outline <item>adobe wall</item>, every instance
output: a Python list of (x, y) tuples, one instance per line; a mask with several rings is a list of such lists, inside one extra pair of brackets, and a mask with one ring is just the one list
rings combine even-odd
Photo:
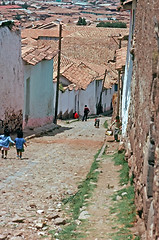
[[(159, 38), (157, 43), (157, 35), (159, 36), (159, 31), (155, 26), (155, 22), (158, 17), (158, 24), (159, 22), (159, 0), (138, 0), (137, 5), (135, 29), (135, 52), (133, 75), (131, 89), (131, 102), (129, 112), (129, 119), (127, 132), (128, 136), (129, 148), (128, 159), (129, 165), (134, 176), (135, 190), (135, 200), (139, 217), (138, 221), (142, 227), (138, 229), (142, 235), (142, 239), (155, 240), (159, 239), (159, 60)], [(155, 34), (155, 28), (157, 32)]]

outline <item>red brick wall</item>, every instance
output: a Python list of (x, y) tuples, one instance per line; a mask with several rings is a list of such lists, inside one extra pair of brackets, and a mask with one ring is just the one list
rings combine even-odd
[(154, 240), (159, 239), (159, 61), (158, 63), (159, 54), (157, 38), (157, 34), (155, 32), (155, 21), (159, 21), (159, 0), (137, 0), (137, 6), (135, 28), (135, 36), (136, 40), (135, 47), (135, 53), (131, 94), (131, 100), (129, 116), (128, 131), (128, 137), (133, 155), (132, 155), (131, 160), (133, 159), (131, 167), (134, 175), (135, 191), (136, 189), (135, 200), (138, 213), (144, 224), (145, 232), (143, 228), (142, 235), (143, 239)]

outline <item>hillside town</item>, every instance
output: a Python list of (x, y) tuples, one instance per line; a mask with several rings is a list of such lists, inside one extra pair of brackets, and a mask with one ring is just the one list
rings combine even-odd
[[(136, 231), (130, 230), (133, 237), (127, 239), (159, 240), (159, 214), (158, 210), (159, 204), (158, 174), (159, 168), (159, 139), (158, 135), (159, 127), (158, 121), (159, 117), (158, 105), (159, 101), (158, 91), (159, 87), (159, 64), (158, 60), (159, 52), (159, 2), (155, 0), (106, 0), (72, 1), (68, 0), (56, 1), (4, 1), (0, 2), (0, 81), (1, 85), (0, 92), (1, 109), (0, 114), (0, 146), (2, 153), (2, 176), (0, 188), (1, 193), (2, 214), (0, 211), (0, 239), (15, 239), (37, 240), (46, 235), (46, 239), (60, 239), (65, 240), (62, 235), (61, 239), (57, 225), (68, 225), (64, 222), (56, 224), (46, 217), (38, 222), (37, 217), (45, 212), (42, 208), (49, 208), (44, 204), (45, 194), (49, 193), (48, 187), (53, 188), (52, 185), (47, 184), (47, 191), (42, 192), (40, 197), (40, 189), (37, 182), (29, 189), (29, 184), (22, 178), (19, 187), (25, 189), (24, 185), (26, 184), (27, 194), (31, 193), (29, 201), (31, 200), (33, 188), (39, 197), (38, 208), (35, 203), (28, 206), (35, 211), (35, 215), (31, 221), (17, 217), (17, 212), (8, 204), (4, 206), (4, 199), (12, 202), (14, 191), (19, 193), (18, 187), (11, 184), (9, 170), (15, 181), (19, 182), (19, 176), (15, 169), (20, 172), (35, 171), (30, 166), (35, 163), (39, 172), (47, 166), (41, 160), (42, 151), (45, 151), (45, 160), (50, 165), (45, 168), (51, 176), (51, 154), (55, 156), (54, 170), (58, 165), (57, 159), (61, 159), (60, 172), (63, 172), (63, 160), (60, 156), (61, 150), (58, 145), (61, 139), (60, 147), (65, 149), (66, 154), (62, 153), (63, 158), (68, 157), (68, 165), (74, 157), (76, 162), (76, 144), (81, 147), (78, 157), (83, 155), (90, 160), (86, 163), (87, 167), (91, 167), (90, 162), (91, 154), (95, 154), (98, 146), (106, 152), (108, 147), (114, 152), (122, 152), (127, 165), (129, 178), (134, 190), (134, 196), (133, 203), (135, 207), (133, 225)], [(30, 142), (30, 151), (27, 158), (30, 162), (21, 163), (21, 169), (17, 170), (18, 166), (13, 164), (13, 159), (7, 157), (8, 148), (3, 147), (3, 139), (6, 128), (13, 137), (22, 130)], [(71, 174), (69, 167), (66, 171), (69, 175), (61, 176), (67, 180), (67, 184), (63, 186), (64, 180), (55, 181), (59, 188), (55, 187), (56, 199), (54, 203), (63, 199), (66, 193), (75, 196), (78, 188), (76, 179), (70, 177), (72, 183), (68, 178)], [(50, 136), (38, 139), (40, 132), (36, 136), (36, 131), (51, 125)], [(103, 125), (105, 120), (109, 122), (107, 132), (112, 131), (112, 136), (107, 137), (102, 135), (105, 130), (100, 127), (98, 136), (97, 130), (101, 121)], [(82, 162), (77, 172), (72, 168), (74, 175), (83, 178), (87, 175)], [(121, 124), (116, 138), (112, 127), (118, 118)], [(89, 232), (85, 240), (104, 239), (102, 235), (97, 237)], [(23, 216), (23, 212), (31, 218), (27, 211), (20, 200), (20, 206), (19, 215)], [(84, 107), (88, 107), (88, 113), (89, 119), (83, 123)], [(66, 133), (54, 136), (60, 124)], [(24, 199), (25, 204), (28, 204), (26, 197), (22, 197), (22, 193), (15, 198), (15, 206), (18, 199)], [(68, 123), (75, 121), (72, 126), (76, 132), (64, 125), (64, 120)], [(53, 191), (46, 201), (51, 209)], [(16, 217), (16, 226), (11, 225), (9, 217)], [(66, 147), (64, 139), (72, 144), (72, 150)], [(54, 228), (54, 234), (49, 232), (47, 222)], [(80, 225), (79, 214), (75, 222), (76, 226)], [(98, 126), (92, 124), (93, 120), (98, 120)], [(109, 181), (106, 188), (111, 189)], [(74, 134), (74, 140), (68, 138)], [(76, 112), (79, 119), (74, 118)], [(62, 212), (57, 218), (63, 217)], [(95, 144), (90, 151), (91, 144)], [(17, 149), (18, 160), (20, 155)], [(37, 160), (42, 165), (37, 165)], [(12, 148), (9, 154), (13, 154)], [(5, 184), (9, 181), (9, 187)], [(109, 137), (114, 139), (108, 141)], [(37, 179), (41, 176), (37, 174)], [(13, 231), (14, 226), (17, 231)], [(89, 130), (89, 134), (85, 133)]]
[[(112, 111), (112, 100), (114, 95), (117, 90), (118, 76), (118, 68), (124, 66), (126, 58), (126, 49), (128, 37), (128, 28), (125, 22), (126, 28), (106, 28), (96, 27), (96, 20), (90, 23), (86, 16), (86, 25), (80, 26), (76, 24), (80, 16), (84, 19), (85, 15), (81, 15), (81, 9), (76, 12), (76, 20), (72, 21), (72, 16), (66, 14), (65, 6), (59, 6), (58, 2), (51, 4), (48, 2), (43, 3), (39, 2), (27, 2), (27, 14), (30, 15), (23, 19), (24, 4), (18, 2), (6, 3), (1, 3), (0, 9), (2, 18), (1, 25), (1, 30), (5, 31), (10, 42), (10, 51), (4, 40), (2, 54), (8, 62), (7, 53), (13, 52), (12, 57), (17, 63), (19, 62), (18, 66), (13, 68), (18, 81), (17, 92), (23, 92), (26, 94), (19, 96), (21, 100), (16, 106), (10, 108), (11, 117), (7, 116), (8, 102), (1, 115), (1, 119), (15, 132), (17, 128), (26, 127), (37, 127), (43, 124), (48, 124), (53, 121), (56, 101), (56, 92), (57, 86), (59, 23), (62, 27), (61, 45), (60, 78), (60, 87), (57, 114), (59, 118), (66, 119), (72, 117), (75, 111), (82, 117), (84, 104), (89, 104), (90, 114), (94, 115), (101, 112), (107, 113)], [(53, 7), (57, 13), (59, 8), (62, 12), (61, 19), (57, 15), (53, 13), (54, 17), (47, 15), (48, 10), (50, 12)], [(120, 13), (117, 8), (117, 3), (112, 4), (111, 2), (107, 5), (113, 9), (112, 14)], [(8, 79), (9, 74), (12, 75), (12, 69), (9, 69), (10, 73), (3, 68), (5, 77)], [(119, 48), (119, 42), (122, 42), (120, 48), (120, 53), (116, 58), (116, 52)], [(39, 17), (33, 18), (34, 12), (33, 5)], [(1, 88), (2, 94), (11, 90)], [(45, 12), (45, 17), (41, 18), (41, 11)], [(20, 14), (20, 20), (16, 19), (17, 14)], [(122, 58), (122, 66), (118, 67), (119, 63)], [(6, 32), (5, 26), (12, 30)], [(65, 22), (66, 18), (71, 22)], [(119, 21), (115, 17), (115, 23)], [(14, 46), (11, 43), (18, 42)], [(72, 8), (66, 10), (71, 12)], [(130, 12), (126, 11), (128, 17)], [(16, 48), (19, 53), (17, 56)], [(21, 14), (17, 12), (22, 10)], [(43, 80), (45, 75), (45, 83)], [(43, 97), (45, 95), (45, 102)], [(66, 102), (70, 104), (63, 104)], [(39, 91), (33, 91), (39, 89)]]
[[(105, 1), (26, 1), (0, 1), (0, 20), (2, 21), (6, 19), (9, 20), (15, 20), (24, 28), (29, 28), (34, 24), (35, 26), (41, 24), (48, 21), (58, 22), (60, 21), (66, 24), (74, 24), (78, 22), (79, 17), (86, 19), (87, 24), (96, 25), (97, 22), (112, 20), (125, 22), (125, 23), (129, 24), (129, 11), (118, 11), (119, 4), (119, 0), (109, 0)], [(41, 21), (38, 24), (37, 21)], [(45, 28), (50, 28), (48, 27), (45, 26)]]

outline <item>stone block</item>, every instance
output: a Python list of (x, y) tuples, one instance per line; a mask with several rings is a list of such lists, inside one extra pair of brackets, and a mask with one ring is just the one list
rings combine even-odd
[(154, 166), (155, 156), (155, 145), (151, 143), (149, 144), (148, 155), (148, 163), (153, 166)]
[(153, 199), (154, 198), (148, 198), (147, 193), (147, 189), (145, 186), (143, 189), (143, 216), (146, 228), (147, 228), (148, 218), (150, 206)]
[(147, 224), (147, 231), (148, 239), (153, 239), (153, 235), (154, 223), (154, 208), (153, 204), (154, 204), (152, 200), (149, 207), (148, 215)]
[(153, 190), (154, 176), (154, 167), (150, 165), (148, 165), (148, 169), (147, 180), (147, 195), (148, 197), (152, 197), (153, 195)]
[(147, 183), (147, 178), (149, 165), (148, 164), (147, 158), (144, 159), (143, 170), (142, 181), (143, 185), (146, 185)]

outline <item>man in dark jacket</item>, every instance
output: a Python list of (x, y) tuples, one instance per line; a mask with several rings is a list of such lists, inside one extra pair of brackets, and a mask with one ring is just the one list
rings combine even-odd
[(90, 111), (88, 107), (86, 106), (88, 105), (85, 105), (84, 110), (84, 115), (82, 121), (85, 121), (83, 120), (87, 121), (88, 115), (88, 114)]

